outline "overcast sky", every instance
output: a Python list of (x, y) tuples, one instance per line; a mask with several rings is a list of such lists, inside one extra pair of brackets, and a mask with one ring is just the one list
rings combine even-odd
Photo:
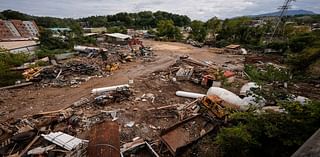
[[(206, 20), (214, 16), (221, 18), (226, 18), (247, 15), (252, 15), (276, 11), (277, 6), (282, 5), (284, 0), (0, 0), (0, 10), (11, 9), (34, 15), (43, 16), (68, 17), (75, 17), (73, 18), (84, 17), (94, 15), (108, 15), (120, 12), (157, 11), (159, 10), (186, 15), (193, 19)], [(301, 9), (313, 11), (320, 14), (320, 0), (298, 0), (292, 3), (292, 9)]]

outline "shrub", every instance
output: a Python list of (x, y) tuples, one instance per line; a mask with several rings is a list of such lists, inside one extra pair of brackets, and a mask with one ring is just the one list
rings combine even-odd
[(320, 126), (320, 102), (315, 101), (305, 105), (296, 102), (280, 101), (277, 105), (284, 107), (287, 113), (262, 113), (258, 114), (253, 112), (236, 113), (231, 116), (231, 121), (232, 127), (223, 129), (218, 133), (216, 142), (218, 143), (225, 156), (250, 156), (273, 157), (284, 157), (292, 155)]
[(287, 61), (293, 68), (299, 70), (303, 70), (309, 66), (309, 65), (313, 63), (319, 58), (320, 58), (320, 48), (313, 47), (315, 48), (307, 48), (302, 51), (303, 52), (292, 54), (288, 54)]
[(7, 52), (9, 53), (0, 53), (0, 61), (1, 61), (5, 64), (10, 67), (17, 66), (19, 66), (28, 61), (29, 57), (29, 55), (24, 53), (14, 54)]
[(11, 66), (12, 67), (19, 66), (28, 61), (29, 55), (21, 53), (19, 54), (5, 53), (1, 53), (0, 56), (0, 86), (5, 86), (14, 84), (18, 79), (22, 79), (24, 77), (20, 74), (22, 73), (10, 71)]
[(41, 49), (37, 51), (36, 52), (36, 56), (39, 58), (50, 57), (50, 58), (54, 57), (55, 54), (59, 54), (64, 53), (67, 51), (64, 49), (57, 49), (53, 50), (45, 49)]
[(276, 81), (282, 82), (286, 82), (291, 80), (291, 74), (289, 70), (280, 68), (277, 68), (271, 65), (267, 65), (265, 69), (259, 69), (256, 67), (252, 65), (246, 65), (245, 67), (245, 71), (249, 76), (251, 80), (260, 83), (265, 82), (270, 83)]
[(222, 128), (218, 134), (216, 138), (216, 142), (220, 147), (222, 150), (224, 156), (233, 157), (245, 157), (249, 149), (257, 144), (252, 137), (253, 136), (249, 133), (244, 125), (239, 125), (239, 126), (227, 128)]
[(279, 51), (279, 52), (284, 53), (288, 48), (288, 43), (283, 41), (273, 41), (275, 42), (268, 43), (267, 48), (269, 48)]
[(22, 73), (14, 72), (10, 71), (10, 69), (9, 65), (1, 60), (0, 61), (0, 86), (5, 86), (14, 84), (16, 80), (21, 79), (23, 78), (21, 74)]

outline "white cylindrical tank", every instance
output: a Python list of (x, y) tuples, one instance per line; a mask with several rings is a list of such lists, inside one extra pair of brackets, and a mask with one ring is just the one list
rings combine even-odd
[(245, 101), (240, 98), (240, 97), (233, 93), (225, 89), (217, 87), (210, 87), (207, 93), (208, 96), (214, 95), (217, 96), (226, 102), (232, 105), (235, 105), (239, 107), (241, 109), (239, 110), (245, 111), (249, 108), (249, 104)]
[(123, 84), (125, 85), (121, 85), (106, 87), (92, 89), (91, 93), (94, 94), (101, 94), (101, 93), (115, 90), (120, 87), (120, 88), (123, 87), (129, 87), (129, 85), (127, 84)]
[(194, 93), (190, 92), (181, 91), (177, 91), (176, 94), (177, 96), (190, 98), (194, 98), (195, 99), (200, 98), (206, 96), (205, 94)]

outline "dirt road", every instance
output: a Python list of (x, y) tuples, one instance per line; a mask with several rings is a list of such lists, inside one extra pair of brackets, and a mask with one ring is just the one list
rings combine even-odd
[(18, 89), (14, 89), (0, 92), (0, 108), (1, 122), (11, 118), (17, 118), (44, 111), (50, 111), (64, 108), (83, 97), (90, 96), (91, 89), (95, 88), (128, 83), (128, 79), (135, 79), (151, 73), (158, 70), (164, 69), (174, 63), (179, 56), (184, 55), (188, 55), (195, 59), (203, 61), (210, 61), (218, 64), (222, 64), (227, 61), (236, 59), (226, 55), (212, 53), (210, 49), (206, 48), (197, 48), (190, 45), (180, 43), (149, 41), (144, 41), (144, 44), (153, 48), (154, 52), (157, 56), (155, 62), (144, 62), (140, 61), (123, 64), (121, 65), (120, 70), (114, 72), (114, 74), (110, 76), (101, 78), (94, 78), (82, 84), (77, 88), (66, 87), (60, 88), (56, 88), (48, 87), (44, 88), (31, 86)]

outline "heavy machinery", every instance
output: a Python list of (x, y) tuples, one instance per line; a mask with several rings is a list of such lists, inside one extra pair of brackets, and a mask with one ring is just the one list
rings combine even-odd
[(145, 47), (143, 44), (143, 42), (137, 38), (136, 38), (132, 37), (134, 38), (128, 40), (128, 44), (132, 52), (133, 50), (133, 52), (138, 50), (133, 47), (133, 46), (137, 45), (140, 46), (139, 49), (144, 49)]
[[(150, 47), (146, 47), (144, 46), (142, 41), (137, 38), (132, 37), (134, 38), (128, 40), (128, 45), (130, 48), (131, 52), (135, 53), (136, 55), (147, 56), (151, 56), (153, 55), (152, 50)], [(137, 46), (139, 47), (136, 47)], [(138, 53), (139, 52), (141, 53)]]
[(217, 96), (204, 96), (206, 97), (202, 97), (201, 100), (198, 101), (198, 105), (200, 106), (200, 112), (204, 114), (208, 114), (211, 117), (215, 119), (224, 120), (226, 120), (227, 116), (230, 113), (237, 110), (233, 107), (233, 106), (227, 103)]

